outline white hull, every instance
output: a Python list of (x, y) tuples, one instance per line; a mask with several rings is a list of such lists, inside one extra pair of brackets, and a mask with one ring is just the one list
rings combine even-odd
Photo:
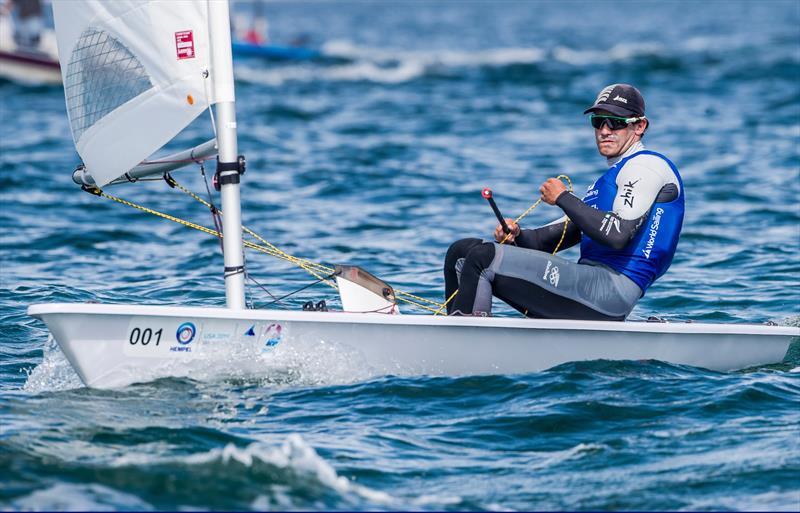
[(448, 376), (525, 373), (543, 370), (566, 362), (598, 359), (619, 360), (658, 360), (725, 371), (782, 361), (793, 338), (800, 337), (800, 327), (731, 324), (620, 322), (517, 319), (264, 310), (236, 310), (216, 308), (86, 304), (43, 304), (29, 306), (28, 314), (43, 321), (82, 380), (88, 387), (109, 388), (166, 377), (193, 377), (197, 369), (208, 369), (219, 363), (237, 361), (248, 368), (269, 373), (276, 363), (335, 358), (341, 363), (345, 359), (358, 379), (386, 375), (412, 376), (417, 375)]

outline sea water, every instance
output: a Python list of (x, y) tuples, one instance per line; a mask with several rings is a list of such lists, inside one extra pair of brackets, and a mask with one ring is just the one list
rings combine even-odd
[[(655, 361), (578, 361), (533, 374), (451, 378), (387, 376), (366, 381), (348, 358), (308, 362), (260, 377), (229, 363), (192, 379), (167, 379), (104, 392), (84, 388), (40, 322), (25, 315), (27, 304), (54, 302), (148, 303), (217, 306), (223, 304), (222, 260), (216, 239), (78, 190), (69, 177), (78, 160), (71, 141), (61, 88), (0, 83), (1, 259), (0, 318), (0, 509), (92, 509), (633, 510), (800, 510), (800, 358), (796, 346), (782, 363), (725, 373)], [(800, 279), (800, 3), (789, 2), (420, 2), (267, 3), (271, 35), (278, 44), (306, 32), (325, 55), (323, 62), (284, 64), (236, 60), (239, 151), (248, 157), (242, 192), (244, 223), (281, 248), (312, 261), (359, 265), (401, 289), (431, 300), (442, 301), (441, 263), (449, 242), (462, 237), (490, 237), (496, 221), (479, 190), (490, 185), (504, 214), (515, 217), (537, 199), (539, 183), (563, 172), (581, 192), (605, 169), (583, 111), (606, 84), (628, 81), (643, 90), (651, 123), (644, 143), (677, 162), (685, 182), (688, 213), (672, 269), (640, 301), (631, 318), (799, 325)], [(159, 181), (108, 189), (110, 193), (208, 226), (212, 223), (205, 207)], [(249, 270), (272, 295), (285, 295), (315, 280), (301, 270), (263, 254), (247, 253)], [(284, 300), (279, 307), (299, 310), (306, 300), (338, 306), (334, 290), (317, 284)], [(211, 138), (208, 116), (201, 116), (172, 146), (179, 149)], [(183, 186), (205, 195), (201, 174), (196, 166), (174, 173)], [(543, 205), (522, 222), (529, 227), (551, 221), (561, 212)], [(264, 289), (250, 287), (247, 300), (257, 308), (272, 301)], [(497, 302), (497, 315), (516, 315)]]

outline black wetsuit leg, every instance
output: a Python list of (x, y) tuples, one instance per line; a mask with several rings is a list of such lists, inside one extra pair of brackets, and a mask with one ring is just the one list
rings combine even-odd
[(448, 314), (455, 313), (465, 315), (474, 314), (476, 300), (479, 296), (484, 301), (476, 301), (484, 306), (481, 310), (487, 310), (481, 314), (488, 314), (491, 310), (491, 296), (493, 292), (493, 275), (487, 278), (486, 273), (492, 273), (489, 269), (495, 258), (495, 243), (491, 242), (478, 241), (478, 243), (470, 246), (465, 258), (459, 265), (459, 291), (455, 298), (448, 304)]
[[(474, 238), (466, 238), (455, 242), (448, 249), (445, 259), (444, 267), (445, 289), (445, 302), (459, 287), (459, 281), (460, 265), (458, 261), (466, 258), (471, 249), (482, 244), (482, 240)], [(452, 313), (453, 309), (454, 299), (447, 304), (447, 314)]]

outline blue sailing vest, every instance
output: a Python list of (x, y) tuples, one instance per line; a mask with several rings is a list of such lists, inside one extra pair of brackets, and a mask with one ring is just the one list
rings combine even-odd
[(621, 160), (613, 166), (588, 190), (582, 202), (602, 211), (610, 212), (618, 192), (616, 181), (617, 176), (625, 164), (633, 157), (644, 154), (657, 156), (667, 162), (677, 178), (679, 186), (678, 198), (666, 203), (654, 203), (648, 218), (635, 237), (621, 251), (597, 242), (583, 233), (581, 243), (581, 258), (604, 264), (633, 280), (642, 290), (643, 295), (647, 288), (669, 268), (676, 250), (684, 214), (684, 192), (682, 180), (675, 165), (665, 156), (653, 151), (644, 150), (635, 153)]

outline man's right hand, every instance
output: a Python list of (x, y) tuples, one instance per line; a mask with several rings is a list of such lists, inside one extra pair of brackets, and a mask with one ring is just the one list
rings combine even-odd
[(515, 223), (513, 219), (505, 218), (506, 224), (510, 230), (510, 234), (508, 234), (508, 238), (506, 238), (506, 234), (503, 229), (502, 225), (498, 223), (494, 233), (496, 241), (499, 243), (505, 239), (505, 244), (510, 244), (514, 242), (515, 238), (519, 235), (520, 231), (520, 227)]

